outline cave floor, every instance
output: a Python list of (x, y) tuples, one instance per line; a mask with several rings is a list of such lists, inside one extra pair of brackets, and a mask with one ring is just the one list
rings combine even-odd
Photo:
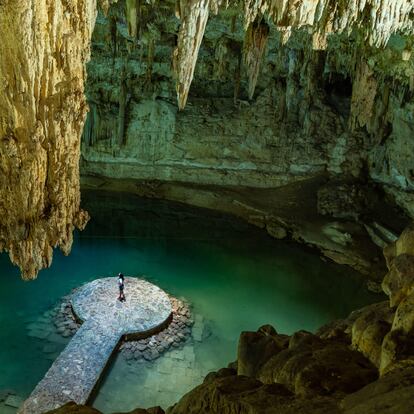
[(172, 311), (172, 306), (168, 295), (158, 287), (144, 280), (135, 278), (125, 278), (125, 302), (120, 302), (117, 298), (117, 278), (110, 277), (95, 280), (86, 284), (75, 292), (71, 300), (73, 311), (83, 324), (20, 409), (18, 414), (40, 414), (61, 406), (70, 401), (74, 401), (79, 404), (84, 404), (88, 401), (112, 355), (122, 337), (126, 335), (138, 335), (142, 337), (148, 337), (168, 324)]

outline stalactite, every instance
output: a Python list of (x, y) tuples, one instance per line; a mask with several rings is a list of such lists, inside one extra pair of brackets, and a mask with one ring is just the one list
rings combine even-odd
[[(363, 29), (370, 44), (377, 47), (384, 47), (393, 33), (414, 33), (414, 19), (410, 18), (414, 12), (414, 2), (407, 0), (374, 0), (370, 2), (363, 0), (352, 0), (345, 5), (341, 4), (334, 4), (329, 0), (244, 0), (244, 23), (246, 31), (246, 45), (257, 45), (251, 49), (256, 52), (246, 54), (245, 61), (249, 74), (249, 96), (252, 96), (257, 79), (259, 65), (254, 63), (263, 53), (267, 35), (263, 26), (260, 30), (253, 31), (254, 23), (260, 16), (269, 16), (281, 33), (282, 45), (287, 42), (294, 28), (307, 27), (312, 31), (312, 47), (317, 50), (326, 50), (328, 35), (335, 32), (340, 33), (345, 31), (349, 34), (354, 28)], [(221, 0), (181, 0), (176, 2), (176, 14), (181, 20), (181, 24), (178, 39), (178, 45), (174, 53), (174, 60), (173, 64), (177, 79), (177, 91), (179, 108), (183, 109), (186, 103), (190, 86), (194, 73), (198, 52), (208, 18), (209, 10), (216, 14), (221, 6), (227, 7), (230, 2)], [(405, 51), (402, 58), (409, 59), (409, 54)]]
[(155, 40), (151, 37), (148, 41), (147, 63), (146, 76), (146, 81), (149, 85), (151, 82), (152, 76), (153, 64), (155, 49)]
[(405, 49), (404, 51), (403, 49), (402, 56), (402, 60), (405, 61), (409, 61), (411, 57), (412, 51), (409, 49)]
[[(28, 2), (20, 0), (0, 1), (0, 27), (5, 28), (0, 44), (0, 182), (0, 249), (8, 251), (12, 262), (21, 267), (24, 278), (34, 278), (39, 270), (51, 263), (53, 247), (59, 247), (67, 254), (71, 248), (73, 226), (83, 227), (87, 217), (80, 208), (79, 177), (78, 163), (80, 138), (87, 107), (84, 95), (85, 62), (88, 58), (90, 38), (96, 15), (96, 0), (32, 0)], [(244, 24), (247, 30), (245, 61), (249, 75), (249, 97), (253, 96), (259, 70), (259, 65), (266, 43), (268, 29), (263, 24), (253, 27), (259, 17), (273, 21), (285, 42), (296, 28), (306, 27), (312, 36), (312, 48), (323, 49), (327, 44), (329, 34), (358, 32), (361, 40), (371, 46), (380, 47), (385, 45), (393, 34), (413, 35), (414, 31), (414, 0), (351, 0), (347, 1), (319, 0), (246, 0), (232, 3), (244, 5)], [(178, 0), (176, 12), (181, 21), (174, 60), (179, 108), (185, 107), (200, 47), (210, 11), (214, 14), (230, 2), (223, 0)], [(350, 74), (356, 74), (352, 98), (351, 121), (354, 128), (360, 126), (370, 128), (378, 94), (382, 89), (367, 63), (360, 63), (356, 56), (344, 65)], [(119, 94), (119, 114), (111, 114), (111, 123), (98, 110), (90, 114), (89, 132), (85, 136), (86, 142), (93, 146), (99, 135), (114, 136), (112, 142), (123, 144), (125, 137), (125, 113), (128, 102), (128, 90), (125, 76), (121, 75)], [(129, 34), (136, 39), (146, 26), (140, 17), (147, 3), (141, 0), (125, 0)], [(286, 112), (294, 111), (296, 106), (292, 103), (303, 85), (289, 72), (286, 90)], [(403, 88), (389, 91), (392, 99), (403, 98), (408, 90), (414, 91), (414, 77), (409, 70), (405, 76)], [(412, 45), (408, 44), (396, 54), (407, 67), (412, 60)], [(104, 12), (110, 14), (110, 6), (118, 0), (97, 0)], [(116, 55), (117, 49), (116, 21), (110, 32)], [(148, 75), (151, 76), (153, 49), (148, 44)], [(235, 100), (238, 95), (240, 71), (235, 72)], [(118, 116), (119, 128), (113, 128), (114, 120)]]
[(219, 9), (222, 5), (225, 9), (226, 8), (229, 6), (229, 0), (210, 0), (210, 10), (211, 10), (213, 14), (218, 14), (219, 10)]
[(241, 75), (241, 65), (242, 67), (241, 57), (239, 57), (238, 64), (235, 71), (234, 82), (234, 88), (233, 101), (236, 106), (237, 102), (240, 93)]
[(92, 146), (94, 123), (92, 108), (92, 106), (90, 103), (90, 110), (87, 116), (82, 136), (82, 141), (84, 145), (88, 146)]
[(232, 33), (234, 33), (236, 29), (237, 19), (237, 15), (233, 15), (235, 16), (232, 16), (231, 23), (231, 29), (230, 29)]
[(209, 6), (210, 0), (180, 0), (178, 9), (181, 21), (178, 37), (177, 47), (174, 52), (173, 61), (173, 65), (177, 80), (176, 86), (179, 110), (184, 108), (188, 97), (189, 90), (193, 77), (199, 50), (209, 15)]
[(312, 27), (313, 32), (325, 33), (346, 31), (350, 33), (353, 28), (361, 27), (362, 22), (367, 29), (367, 36), (370, 44), (379, 47), (384, 46), (393, 33), (412, 33), (414, 29), (414, 22), (412, 18), (414, 11), (414, 3), (410, 0), (375, 0), (368, 2), (364, 0), (352, 0), (343, 4), (335, 4), (331, 1), (327, 0), (316, 1), (312, 0), (244, 0), (244, 7), (245, 27), (247, 28), (259, 16), (265, 14), (269, 15), (276, 25), (287, 30), (292, 27), (300, 27), (307, 26)]
[(224, 74), (227, 68), (226, 66), (227, 62), (228, 52), (227, 38), (226, 37), (222, 37), (218, 43), (215, 49), (215, 55), (214, 74), (217, 79), (221, 79)]
[(125, 9), (129, 35), (134, 38), (137, 38), (137, 20), (138, 12), (139, 0), (126, 0), (126, 9)]
[(120, 76), (119, 99), (118, 127), (118, 145), (124, 145), (125, 129), (126, 117), (127, 95), (126, 72), (126, 63), (124, 63), (121, 72)]
[(267, 41), (269, 34), (269, 26), (264, 22), (252, 22), (249, 26), (246, 32), (244, 47), (244, 63), (247, 69), (249, 80), (248, 95), (250, 100), (253, 98), (254, 93), (258, 78), (261, 64)]
[(372, 118), (374, 107), (376, 94), (377, 94), (378, 85), (373, 73), (365, 61), (361, 61), (358, 66), (356, 72), (356, 77), (353, 84), (351, 107), (351, 116), (350, 120), (352, 129), (359, 127), (366, 127), (370, 131), (370, 122)]
[(113, 16), (112, 15), (109, 19), (109, 24), (110, 36), (113, 53), (113, 54), (114, 59), (117, 53), (117, 25), (116, 18)]
[(98, 3), (105, 15), (108, 15), (109, 7), (110, 9), (111, 4), (117, 3), (119, 1), (117, 0), (98, 0)]

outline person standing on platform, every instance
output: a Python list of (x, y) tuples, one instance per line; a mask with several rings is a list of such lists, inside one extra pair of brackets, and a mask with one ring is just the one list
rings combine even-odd
[(124, 287), (125, 283), (124, 276), (122, 273), (119, 273), (118, 276), (118, 282), (119, 292), (118, 301), (119, 299), (122, 303), (123, 302), (126, 300), (124, 292)]

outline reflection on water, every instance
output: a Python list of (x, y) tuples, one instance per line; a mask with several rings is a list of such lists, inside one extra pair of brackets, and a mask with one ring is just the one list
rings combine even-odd
[(27, 325), (49, 310), (61, 297), (80, 284), (98, 277), (113, 275), (120, 271), (132, 275), (145, 274), (147, 278), (175, 296), (185, 298), (191, 302), (196, 320), (197, 337), (182, 348), (168, 353), (154, 362), (129, 362), (119, 355), (111, 366), (94, 403), (96, 407), (106, 412), (130, 410), (139, 406), (170, 405), (183, 393), (198, 384), (209, 371), (225, 366), (235, 359), (238, 337), (241, 330), (255, 330), (266, 322), (274, 325), (279, 332), (290, 333), (299, 329), (314, 330), (322, 324), (338, 317), (343, 317), (359, 306), (379, 300), (378, 296), (366, 291), (363, 283), (352, 270), (322, 261), (318, 256), (290, 243), (273, 240), (262, 232), (234, 219), (218, 214), (160, 201), (142, 199), (129, 195), (89, 192), (84, 195), (84, 204), (89, 210), (93, 218), (85, 231), (77, 235), (71, 255), (67, 258), (57, 252), (52, 268), (41, 272), (38, 280), (26, 283), (19, 279), (17, 270), (10, 265), (6, 255), (0, 255), (0, 389), (12, 389), (25, 397), (42, 377), (65, 342), (56, 345), (53, 353), (45, 352), (45, 340), (28, 336)]

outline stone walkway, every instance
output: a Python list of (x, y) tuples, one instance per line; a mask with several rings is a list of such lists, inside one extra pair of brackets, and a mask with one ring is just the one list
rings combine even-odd
[(208, 324), (200, 314), (195, 314), (195, 322), (193, 332), (200, 333), (184, 343), (178, 348), (172, 347), (158, 359), (152, 361), (131, 359), (127, 359), (125, 354), (120, 352), (111, 368), (111, 373), (101, 385), (92, 406), (104, 413), (129, 412), (137, 407), (146, 408), (160, 405), (165, 410), (177, 402), (182, 396), (201, 383), (209, 372), (215, 371), (225, 363), (216, 351), (224, 343), (213, 335)]
[(170, 301), (166, 293), (154, 285), (144, 280), (133, 278), (125, 278), (125, 290), (126, 302), (122, 303), (117, 300), (118, 289), (116, 277), (95, 280), (87, 284), (77, 291), (72, 300), (72, 306), (75, 313), (84, 323), (25, 402), (18, 412), (20, 414), (41, 414), (58, 407), (70, 401), (74, 401), (79, 404), (85, 404), (95, 387), (110, 357), (117, 346), (122, 336), (129, 334), (139, 334), (145, 337), (164, 327), (169, 321), (172, 310)]

